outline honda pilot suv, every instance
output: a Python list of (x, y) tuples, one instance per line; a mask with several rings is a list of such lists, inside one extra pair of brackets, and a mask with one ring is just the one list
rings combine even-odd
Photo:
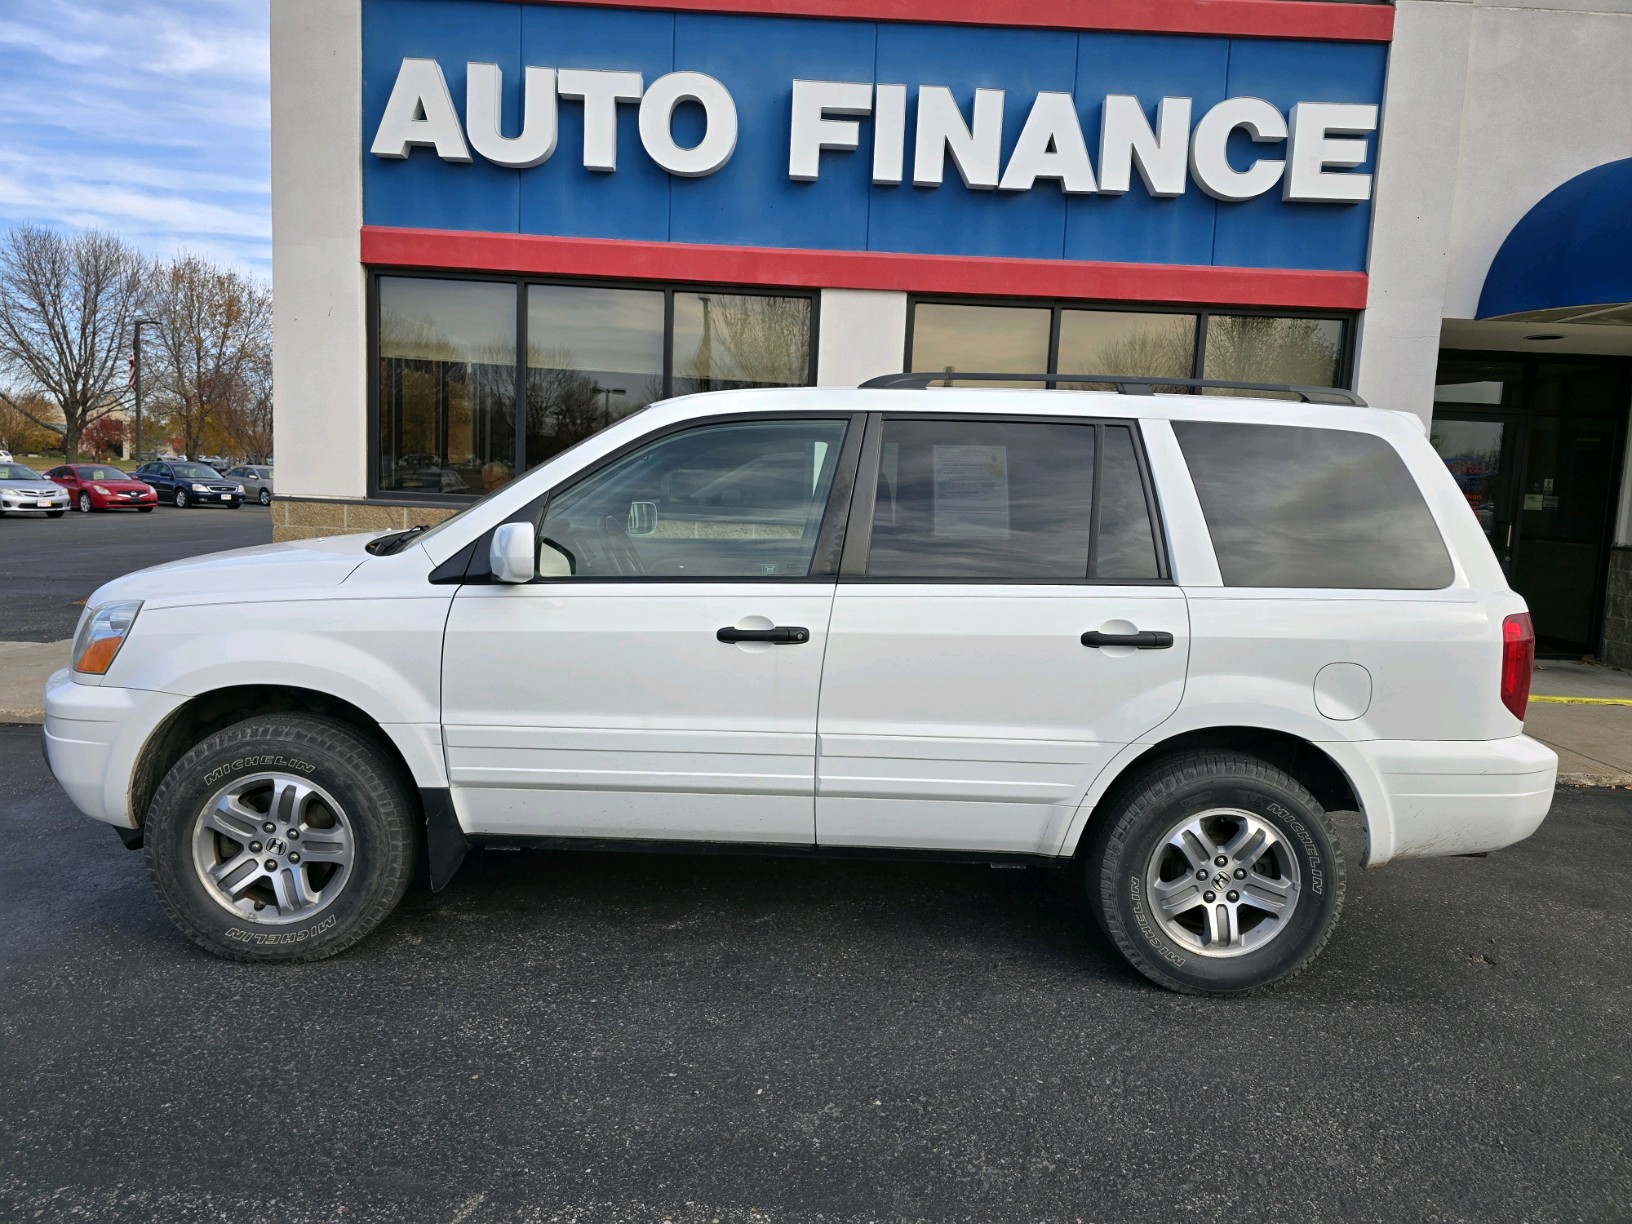
[[(1130, 964), (1162, 986), (1195, 993), (1242, 993), (1288, 977), (1316, 956), (1340, 917), (1348, 864), (1493, 851), (1532, 834), (1549, 810), (1557, 761), (1522, 731), (1534, 650), (1530, 620), (1416, 417), (1308, 391), (1304, 402), (1167, 393), (1126, 381), (1118, 391), (928, 387), (928, 376), (891, 376), (864, 387), (729, 391), (671, 400), (622, 420), (433, 528), (273, 545), (174, 563), (109, 582), (90, 598), (65, 668), (46, 687), (45, 745), (53, 772), (78, 807), (142, 849), (161, 905), (188, 938), (235, 960), (320, 959), (352, 946), (388, 917), (419, 869), (440, 889), (471, 845), (907, 855), (996, 864), (1050, 864), (1081, 873), (1094, 917)], [(1333, 813), (1356, 813), (1349, 847), (1334, 833)]]

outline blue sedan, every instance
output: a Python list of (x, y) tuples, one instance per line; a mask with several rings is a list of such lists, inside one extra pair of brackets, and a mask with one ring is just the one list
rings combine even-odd
[(161, 501), (182, 509), (194, 505), (224, 505), (236, 510), (244, 499), (244, 487), (236, 481), (227, 479), (214, 469), (199, 463), (176, 461), (157, 461), (140, 466), (135, 474), (137, 478), (153, 486)]

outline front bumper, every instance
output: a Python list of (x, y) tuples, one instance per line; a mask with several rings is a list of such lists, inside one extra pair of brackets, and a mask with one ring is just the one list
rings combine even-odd
[(1325, 745), (1361, 792), (1368, 834), (1367, 866), (1376, 866), (1395, 858), (1438, 857), (1482, 853), (1511, 845), (1533, 834), (1550, 810), (1557, 773), (1557, 755), (1545, 745), (1523, 735), (1492, 741), (1373, 741)]
[[(45, 498), (30, 497), (24, 498), (9, 494), (0, 494), (0, 510), (9, 513), (43, 513), (68, 509), (70, 503), (66, 494), (60, 494)], [(48, 501), (48, 505), (40, 505), (40, 501)]]
[(95, 819), (129, 829), (139, 824), (130, 802), (130, 785), (141, 750), (160, 723), (186, 701), (185, 697), (145, 690), (76, 683), (67, 667), (52, 674), (45, 687), (44, 751), (51, 771), (78, 810)]

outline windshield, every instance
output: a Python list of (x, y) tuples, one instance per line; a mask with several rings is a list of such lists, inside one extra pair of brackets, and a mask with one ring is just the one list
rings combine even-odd
[(190, 464), (172, 464), (174, 474), (179, 477), (191, 479), (217, 481), (221, 480), (221, 476), (218, 471), (200, 464)]
[(99, 467), (81, 468), (76, 469), (79, 479), (95, 481), (119, 481), (127, 479), (125, 473), (109, 468)]
[(28, 480), (43, 480), (44, 477), (26, 466), (14, 463), (0, 465), (0, 481), (9, 480), (17, 481)]

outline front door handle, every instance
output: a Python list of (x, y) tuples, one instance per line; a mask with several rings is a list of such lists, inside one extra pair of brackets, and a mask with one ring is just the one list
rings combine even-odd
[(717, 640), (723, 643), (758, 642), (777, 644), (798, 644), (807, 643), (810, 639), (810, 632), (808, 628), (796, 626), (779, 626), (767, 629), (740, 629), (728, 626), (718, 629), (716, 635)]
[(1106, 633), (1097, 631), (1091, 631), (1081, 634), (1081, 645), (1096, 649), (1103, 646), (1130, 646), (1140, 649), (1168, 649), (1174, 645), (1174, 634), (1166, 631), (1145, 631), (1123, 634)]

